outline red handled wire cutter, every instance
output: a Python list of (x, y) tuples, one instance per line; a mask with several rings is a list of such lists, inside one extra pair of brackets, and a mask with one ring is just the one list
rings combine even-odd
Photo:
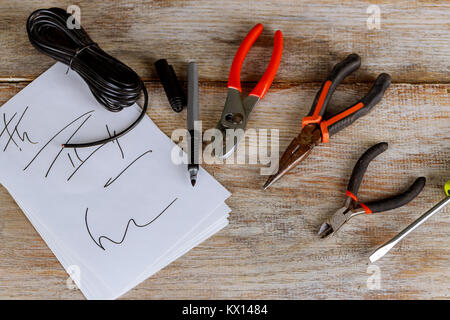
[(357, 198), (357, 193), (365, 173), (370, 162), (381, 153), (387, 150), (388, 146), (387, 142), (381, 142), (371, 147), (360, 157), (353, 170), (347, 187), (346, 198), (343, 207), (337, 210), (332, 217), (322, 224), (319, 231), (319, 237), (324, 238), (335, 233), (347, 222), (356, 215), (376, 213), (391, 210), (402, 206), (413, 200), (423, 189), (426, 181), (425, 177), (418, 177), (409, 189), (402, 193), (392, 197), (380, 200), (373, 201), (365, 204)]
[(262, 188), (266, 189), (291, 169), (303, 160), (308, 157), (314, 147), (320, 143), (328, 143), (329, 137), (351, 124), (359, 118), (367, 114), (381, 99), (384, 93), (390, 84), (391, 80), (390, 76), (385, 73), (380, 74), (377, 78), (369, 93), (355, 104), (341, 112), (331, 116), (324, 116), (327, 105), (336, 88), (341, 81), (350, 74), (359, 68), (361, 63), (360, 58), (357, 54), (350, 54), (347, 58), (335, 65), (331, 72), (323, 83), (315, 98), (311, 109), (308, 115), (302, 119), (302, 129), (300, 133), (290, 144), (280, 159), (278, 172), (270, 177)]
[(283, 43), (283, 38), (281, 30), (275, 31), (274, 46), (271, 59), (267, 68), (261, 79), (247, 97), (242, 100), (241, 93), (240, 71), (245, 58), (250, 49), (263, 30), (263, 24), (257, 24), (246, 36), (240, 46), (235, 56), (231, 66), (228, 83), (228, 93), (222, 115), (217, 127), (222, 133), (223, 138), (223, 153), (215, 155), (224, 159), (230, 156), (244, 135), (228, 135), (225, 131), (240, 129), (245, 130), (250, 114), (255, 106), (264, 96), (270, 87), (278, 69), (281, 60)]

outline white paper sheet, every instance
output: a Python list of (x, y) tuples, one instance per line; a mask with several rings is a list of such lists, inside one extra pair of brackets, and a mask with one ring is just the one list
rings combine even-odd
[(171, 159), (173, 144), (147, 117), (131, 132), (115, 141), (101, 146), (81, 149), (62, 149), (61, 144), (69, 142), (83, 142), (105, 137), (124, 128), (139, 115), (139, 106), (133, 106), (116, 114), (108, 111), (97, 102), (84, 81), (73, 71), (66, 74), (67, 66), (57, 63), (1, 107), (0, 134), (0, 182), (6, 187), (66, 269), (69, 265), (78, 265), (82, 271), (78, 286), (88, 298), (103, 299), (116, 298), (187, 251), (226, 225), (229, 209), (223, 202), (231, 194), (204, 170), (200, 169), (198, 182), (195, 188), (191, 186), (185, 165), (175, 165)]

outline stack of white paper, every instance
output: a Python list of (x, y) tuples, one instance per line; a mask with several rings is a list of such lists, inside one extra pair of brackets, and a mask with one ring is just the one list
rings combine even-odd
[(117, 114), (107, 111), (95, 99), (84, 81), (74, 71), (66, 74), (67, 66), (57, 63), (4, 105), (1, 109), (0, 142), (0, 181), (9, 191), (28, 218), (84, 294), (88, 299), (113, 299), (120, 296), (227, 225), (230, 210), (224, 202), (231, 194), (205, 171), (200, 168), (197, 185), (193, 188), (185, 165), (175, 165), (171, 158), (172, 149), (178, 147), (146, 117), (133, 131), (115, 141), (96, 147), (63, 150), (61, 143), (87, 142), (106, 137), (124, 128), (139, 115), (139, 106), (132, 107)]

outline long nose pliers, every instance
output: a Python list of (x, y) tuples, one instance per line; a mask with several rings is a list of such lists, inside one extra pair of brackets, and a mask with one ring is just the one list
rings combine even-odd
[(227, 134), (227, 130), (231, 130), (234, 132), (238, 129), (245, 130), (250, 114), (255, 106), (264, 96), (272, 84), (281, 60), (283, 45), (283, 38), (281, 30), (275, 32), (273, 52), (268, 66), (261, 79), (247, 97), (242, 100), (241, 93), (240, 73), (245, 58), (250, 49), (263, 30), (263, 24), (256, 24), (253, 28), (247, 35), (242, 42), (234, 58), (229, 75), (228, 86), (228, 93), (223, 111), (217, 127), (221, 131), (223, 139), (223, 150), (222, 154), (216, 154), (217, 157), (224, 159), (230, 156), (244, 135)]
[(331, 116), (325, 116), (326, 108), (337, 86), (342, 80), (360, 67), (361, 61), (360, 57), (356, 54), (350, 54), (347, 58), (335, 65), (331, 72), (323, 83), (315, 98), (311, 109), (308, 115), (302, 119), (302, 130), (298, 136), (294, 138), (282, 156), (279, 162), (279, 168), (277, 173), (269, 177), (263, 188), (266, 189), (299, 163), (308, 157), (314, 147), (320, 143), (328, 143), (329, 137), (350, 125), (359, 118), (367, 114), (382, 98), (391, 81), (390, 75), (384, 73), (380, 74), (377, 78), (374, 84), (366, 96), (353, 105), (343, 111)]
[(392, 197), (367, 203), (361, 202), (357, 197), (357, 193), (369, 163), (376, 157), (383, 152), (387, 150), (388, 146), (387, 142), (381, 142), (368, 149), (359, 159), (354, 168), (349, 181), (347, 189), (346, 196), (343, 207), (337, 210), (332, 217), (322, 224), (318, 233), (321, 238), (325, 238), (334, 233), (353, 217), (364, 213), (369, 214), (391, 210), (402, 206), (413, 200), (423, 189), (426, 181), (425, 177), (418, 177), (409, 189), (402, 193)]

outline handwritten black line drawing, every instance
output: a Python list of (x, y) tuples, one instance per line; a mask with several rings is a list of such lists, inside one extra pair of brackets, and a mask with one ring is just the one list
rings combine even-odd
[(12, 141), (17, 148), (21, 151), (22, 151), (21, 147), (18, 144), (14, 138), (14, 134), (16, 134), (20, 141), (23, 142), (26, 140), (31, 144), (36, 144), (39, 142), (33, 142), (29, 136), (28, 132), (24, 131), (21, 135), (18, 128), (18, 127), (23, 119), (29, 107), (27, 106), (22, 113), (14, 128), (12, 132), (9, 131), (9, 126), (12, 121), (16, 116), (17, 112), (7, 121), (6, 120), (6, 115), (7, 114), (3, 113), (3, 119), (4, 127), (1, 133), (0, 134), (0, 138), (5, 132), (8, 134), (9, 138), (3, 150), (3, 152), (5, 152), (9, 145), (11, 141)]
[[(6, 116), (7, 115), (3, 114), (3, 121), (5, 126), (3, 132), (2, 130), (2, 135), (5, 130), (8, 136), (10, 140), (12, 136), (12, 135), (10, 131), (9, 130), (9, 125), (14, 118), (17, 114), (18, 113), (14, 113), (14, 114), (8, 122), (7, 124), (6, 121)], [(13, 142), (16, 147), (21, 151), (21, 149), (14, 139), (12, 139)], [(2, 151), (5, 152), (5, 149)], [(9, 140), (8, 141), (9, 143)]]
[(18, 112), (14, 113), (12, 117), (7, 121), (9, 122), (6, 122), (6, 115), (7, 114), (3, 113), (3, 117), (4, 127), (0, 134), (0, 138), (2, 136), (5, 131), (9, 126), (9, 125), (14, 118), (17, 114), (17, 113)]
[[(117, 141), (118, 149), (119, 147), (122, 157), (123, 160), (125, 156), (124, 157), (124, 153), (121, 145), (120, 144), (119, 139), (114, 140)], [(116, 135), (116, 130), (114, 130), (114, 135)]]
[(75, 169), (75, 165), (70, 155), (70, 153), (67, 153), (68, 159), (69, 157), (70, 162)]
[[(33, 157), (23, 169), (25, 172), (31, 165), (55, 138), (72, 125), (81, 119), (83, 119), (81, 123), (71, 134), (65, 143), (69, 143), (73, 137), (77, 134), (93, 115), (94, 110), (86, 112), (71, 121), (61, 129), (46, 142)], [(26, 107), (11, 134), (8, 128), (9, 125), (17, 115), (16, 112), (8, 121), (3, 113), (3, 121), (5, 126), (0, 133), (0, 138), (5, 132), (10, 136), (4, 150), (6, 149), (11, 141), (18, 147), (19, 147), (14, 139), (13, 135), (17, 134), (22, 143), (26, 139), (31, 143), (36, 143), (31, 140), (26, 131), (22, 134), (19, 133), (18, 126), (29, 107)], [(78, 164), (72, 158), (69, 151), (67, 154), (70, 164), (74, 169), (67, 179), (69, 182), (75, 175), (95, 153), (105, 146), (109, 142), (99, 146), (95, 149), (83, 159), (80, 156), (76, 148), (73, 149), (76, 158), (79, 162)], [(128, 169), (139, 159), (152, 151), (148, 150), (139, 156), (134, 160), (114, 178), (111, 177), (104, 185), (104, 189), (113, 183)], [(63, 152), (64, 148), (62, 145), (58, 152), (50, 164), (44, 176), (46, 179), (49, 175), (56, 162), (60, 157)], [(111, 142), (116, 143), (120, 152), (123, 160), (125, 155), (118, 139), (116, 139)], [(111, 132), (107, 124), (105, 125), (108, 134), (111, 136)]]
[[(75, 154), (79, 161), (80, 161), (80, 165), (76, 168), (68, 178), (67, 181), (69, 181), (75, 174), (85, 163), (88, 159), (100, 149), (104, 146), (110, 142), (106, 142), (108, 143), (103, 144), (98, 147), (85, 158), (83, 160), (78, 153), (77, 149), (75, 147), (74, 150)], [(121, 153), (122, 159), (124, 159), (124, 153), (122, 148), (119, 143), (119, 139), (116, 139), (111, 142), (115, 143), (117, 142), (118, 147)], [(105, 125), (106, 127), (107, 132), (111, 138), (111, 134), (108, 125)], [(114, 131), (114, 135), (116, 133), (115, 129)]]
[(123, 169), (114, 179), (110, 178), (108, 180), (105, 184), (104, 187), (105, 188), (109, 186), (117, 180), (127, 169), (131, 167), (134, 163), (145, 155), (152, 152), (152, 150), (149, 150), (140, 155)]
[(178, 200), (178, 198), (175, 198), (169, 205), (154, 218), (150, 221), (142, 225), (139, 225), (134, 219), (134, 218), (129, 219), (125, 229), (122, 237), (120, 241), (115, 241), (108, 237), (103, 235), (101, 236), (96, 240), (93, 236), (90, 230), (88, 223), (88, 209), (90, 208), (86, 208), (85, 215), (85, 223), (87, 231), (90, 237), (97, 246), (102, 249), (105, 250), (105, 249), (102, 244), (102, 240), (104, 239), (109, 241), (115, 244), (119, 245), (123, 243), (126, 237), (130, 224), (133, 223), (136, 227), (143, 228), (148, 226), (158, 219), (162, 214)]
[[(15, 132), (22, 142), (24, 142), (26, 138), (30, 143), (35, 144), (38, 142), (32, 142), (29, 137), (27, 132), (24, 132), (22, 136), (20, 134), (18, 130), (18, 127), (22, 120), (29, 107), (27, 106), (24, 110), (15, 126), (13, 131), (10, 135), (9, 139), (3, 150), (5, 152), (11, 140), (13, 140), (13, 136)], [(8, 133), (9, 133), (8, 129), (6, 129)]]
[(67, 179), (68, 182), (89, 159), (93, 155), (100, 149), (105, 146), (105, 145), (109, 143), (109, 142), (103, 144), (98, 147), (85, 158), (80, 164), (72, 173)]
[[(7, 123), (6, 121), (6, 117), (5, 113), (3, 113), (3, 117), (4, 127), (0, 134), (0, 138), (4, 133), (8, 129), (9, 125), (17, 114), (17, 111), (8, 121)], [(9, 135), (9, 130), (8, 133)]]
[(35, 160), (40, 154), (50, 143), (52, 141), (62, 132), (74, 123), (85, 116), (89, 114), (94, 112), (94, 110), (93, 110), (86, 112), (75, 119), (69, 123), (60, 130), (52, 137), (48, 140), (45, 144), (35, 155), (30, 161), (24, 168), (23, 171), (27, 170), (28, 168)]
[(74, 151), (77, 158), (80, 162), (84, 162), (83, 161), (79, 155), (77, 149), (78, 148), (74, 148)]
[[(88, 159), (83, 159), (81, 158), (78, 152), (78, 150), (77, 148), (73, 148), (73, 150), (78, 161), (82, 163), (83, 162)], [(119, 140), (117, 139), (111, 142), (115, 143), (117, 141), (118, 146), (119, 144), (119, 149), (121, 153), (122, 157), (123, 160), (124, 158), (124, 153), (119, 143)], [(109, 130), (109, 127), (106, 125), (107, 132), (111, 138), (111, 134)], [(73, 166), (75, 167), (74, 163)], [(115, 135), (115, 130), (114, 133)], [(73, 164), (73, 161), (72, 162)]]
[[(117, 142), (118, 147), (121, 153), (122, 159), (124, 159), (124, 153), (122, 148), (119, 142), (118, 138), (114, 140), (113, 143), (116, 143)], [(110, 138), (112, 137), (111, 133), (107, 124), (106, 126), (105, 124), (107, 132)], [(116, 131), (114, 129), (114, 135), (116, 135)]]
[[(89, 115), (88, 117), (83, 120), (83, 121), (73, 133), (67, 140), (65, 143), (68, 144), (70, 141), (81, 128), (89, 119), (92, 115)], [(45, 175), (45, 178), (47, 178), (49, 173), (50, 173), (51, 169), (58, 158), (62, 152), (64, 148), (62, 146), (53, 161), (51, 163)]]

